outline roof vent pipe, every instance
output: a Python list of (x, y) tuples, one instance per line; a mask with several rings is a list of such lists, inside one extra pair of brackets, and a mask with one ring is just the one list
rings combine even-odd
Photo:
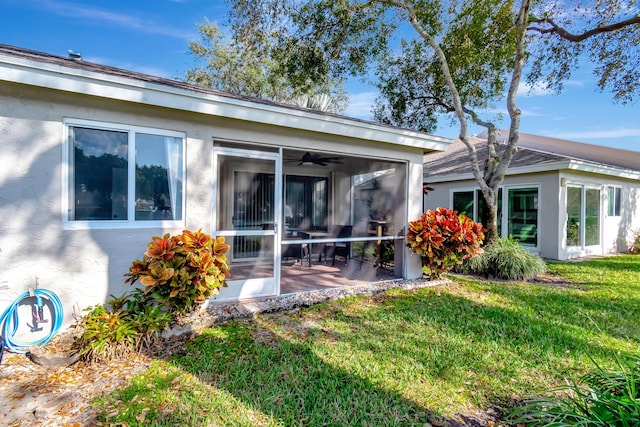
[(68, 55), (70, 59), (78, 60), (82, 60), (82, 53), (80, 52), (76, 52), (70, 49), (68, 51)]

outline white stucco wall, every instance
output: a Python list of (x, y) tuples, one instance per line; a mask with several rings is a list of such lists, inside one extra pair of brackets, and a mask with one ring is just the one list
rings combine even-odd
[[(564, 248), (559, 255), (559, 260), (592, 255), (603, 255), (626, 251), (628, 243), (632, 241), (635, 234), (640, 231), (640, 183), (636, 181), (610, 176), (570, 171), (563, 171), (561, 175), (567, 186), (561, 187), (560, 201), (561, 205), (560, 228), (560, 236)], [(566, 248), (566, 223), (567, 219), (566, 208), (566, 188), (571, 185), (586, 186), (600, 190), (600, 244), (595, 246)], [(607, 190), (609, 186), (621, 187), (621, 199), (620, 216), (608, 216), (608, 197)]]
[[(35, 285), (36, 276), (41, 287), (53, 290), (59, 295), (65, 308), (65, 324), (72, 322), (72, 313), (80, 313), (84, 307), (104, 302), (111, 295), (119, 296), (130, 288), (123, 284), (123, 277), (133, 260), (140, 258), (152, 236), (181, 232), (183, 227), (173, 229), (143, 228), (112, 230), (63, 230), (63, 119), (71, 118), (178, 131), (186, 133), (186, 189), (185, 228), (211, 231), (212, 182), (212, 152), (214, 139), (247, 142), (285, 147), (317, 149), (407, 162), (409, 178), (408, 203), (408, 217), (413, 218), (421, 213), (422, 150), (415, 147), (405, 149), (396, 145), (254, 123), (106, 99), (35, 88), (24, 85), (1, 82), (0, 87), (0, 151), (2, 167), (0, 171), (0, 311), (4, 309), (14, 298)], [(405, 277), (413, 278), (421, 275), (419, 260), (409, 257), (405, 266)]]
[[(590, 255), (601, 255), (626, 251), (626, 245), (640, 228), (640, 185), (637, 181), (598, 174), (564, 170), (541, 173), (507, 176), (502, 184), (502, 188), (539, 186), (539, 197), (538, 254), (545, 258), (561, 260)], [(582, 248), (566, 248), (566, 232), (567, 212), (566, 205), (567, 185), (583, 185), (600, 189), (600, 245)], [(436, 189), (424, 197), (425, 209), (433, 209), (440, 206), (452, 207), (453, 191), (470, 190), (477, 188), (473, 180), (449, 182), (435, 182), (431, 184)], [(621, 217), (611, 217), (607, 215), (607, 186), (619, 186), (622, 190)]]
[[(557, 172), (526, 174), (506, 177), (502, 185), (503, 191), (513, 188), (538, 187), (538, 247), (529, 249), (545, 258), (557, 259), (558, 248), (557, 244), (558, 216), (558, 192), (559, 180)], [(450, 182), (434, 182), (430, 180), (431, 186), (435, 188), (424, 199), (425, 209), (434, 209), (439, 206), (451, 207), (453, 203), (453, 191), (473, 190), (479, 188), (473, 179)], [(502, 229), (506, 232), (506, 227)]]

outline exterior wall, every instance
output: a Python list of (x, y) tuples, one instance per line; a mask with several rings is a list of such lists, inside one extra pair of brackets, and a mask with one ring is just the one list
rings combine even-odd
[[(404, 161), (409, 165), (408, 214), (412, 218), (421, 212), (422, 150), (393, 145), (290, 129), (173, 110), (30, 87), (2, 82), (0, 87), (0, 145), (3, 166), (0, 171), (0, 311), (4, 309), (13, 299), (38, 282), (41, 287), (53, 290), (59, 295), (65, 308), (65, 324), (72, 322), (72, 313), (79, 313), (87, 306), (102, 303), (111, 295), (118, 296), (130, 289), (123, 282), (123, 277), (133, 260), (140, 258), (152, 236), (181, 232), (183, 227), (170, 228), (96, 229), (68, 230), (63, 228), (63, 152), (64, 118), (70, 118), (171, 130), (186, 133), (185, 161), (186, 165), (185, 228), (211, 231), (213, 140), (217, 139), (296, 148), (320, 148), (324, 150)], [(420, 276), (419, 260), (408, 259), (404, 277), (413, 278)]]
[[(640, 182), (597, 174), (564, 170), (544, 173), (526, 174), (506, 177), (502, 187), (506, 188), (517, 186), (539, 186), (539, 221), (538, 254), (545, 258), (562, 260), (584, 256), (625, 252), (629, 243), (640, 228)], [(583, 247), (567, 247), (567, 187), (572, 185), (586, 186), (600, 189), (600, 245)], [(425, 209), (434, 209), (439, 206), (452, 207), (453, 191), (472, 190), (477, 188), (474, 180), (465, 180), (452, 182), (436, 182), (431, 185), (436, 188), (424, 198)], [(621, 216), (609, 217), (607, 211), (608, 203), (607, 186), (621, 187)]]
[[(506, 177), (502, 185), (503, 190), (515, 187), (538, 187), (538, 247), (530, 249), (544, 258), (557, 259), (559, 249), (557, 240), (559, 214), (558, 209), (558, 197), (559, 179), (557, 171), (548, 173), (526, 174)], [(453, 192), (479, 189), (474, 179), (451, 182), (436, 182), (429, 180), (434, 190), (424, 197), (424, 210), (433, 209), (439, 207), (453, 207)], [(503, 225), (503, 236), (506, 237), (506, 220)]]
[[(608, 176), (578, 172), (564, 171), (561, 175), (564, 184), (561, 188), (560, 197), (560, 222), (559, 237), (563, 248), (559, 255), (559, 260), (592, 255), (602, 255), (621, 252), (626, 252), (628, 243), (632, 241), (634, 236), (640, 229), (640, 183), (634, 181)], [(587, 186), (591, 188), (598, 188), (600, 192), (600, 244), (596, 246), (590, 246), (582, 248), (574, 247), (566, 248), (567, 204), (567, 194), (566, 187), (572, 185)], [(621, 203), (620, 216), (608, 216), (608, 198), (607, 189), (608, 185), (621, 188)]]

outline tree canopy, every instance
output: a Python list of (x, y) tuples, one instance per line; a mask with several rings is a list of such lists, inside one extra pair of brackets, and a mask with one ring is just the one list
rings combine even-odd
[[(582, 53), (589, 54), (601, 88), (611, 90), (615, 99), (621, 102), (632, 102), (640, 89), (638, 74), (640, 20), (635, 0), (584, 0), (570, 10), (566, 2), (534, 0), (335, 0), (234, 0), (232, 4), (234, 8), (234, 27), (240, 31), (253, 34), (265, 24), (280, 28), (277, 41), (288, 76), (295, 82), (318, 81), (325, 76), (365, 75), (374, 68), (380, 95), (374, 114), (376, 119), (385, 123), (432, 132), (438, 119), (446, 115), (459, 123), (459, 138), (467, 147), (475, 179), (481, 189), (489, 210), (487, 241), (497, 237), (496, 217), (497, 190), (516, 151), (521, 114), (516, 103), (516, 93), (522, 80), (545, 84), (549, 89), (559, 91), (580, 63)], [(495, 116), (483, 116), (500, 102), (505, 102), (510, 122), (508, 139), (505, 149), (497, 150)], [(488, 162), (479, 164), (475, 145), (470, 142), (468, 133), (469, 121), (487, 129)]]
[(273, 45), (273, 34), (254, 34), (250, 37), (236, 32), (228, 39), (216, 24), (206, 20), (198, 25), (201, 39), (189, 41), (189, 48), (196, 62), (193, 68), (187, 71), (185, 79), (191, 83), (231, 93), (291, 104), (312, 109), (340, 113), (346, 108), (347, 99), (342, 80), (338, 78), (334, 79), (326, 75), (315, 80), (301, 79), (294, 81), (288, 77), (285, 66), (287, 58), (277, 45)]

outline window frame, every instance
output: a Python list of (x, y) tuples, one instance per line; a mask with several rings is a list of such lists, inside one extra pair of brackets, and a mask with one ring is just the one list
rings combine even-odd
[(537, 205), (535, 209), (536, 215), (536, 219), (535, 223), (536, 229), (536, 241), (535, 245), (528, 243), (518, 242), (524, 247), (531, 249), (538, 249), (540, 245), (540, 231), (541, 225), (540, 220), (541, 188), (540, 184), (522, 184), (505, 186), (503, 192), (503, 204), (502, 202), (503, 210), (503, 236), (509, 237), (510, 223), (512, 227), (514, 225), (511, 221), (512, 212), (510, 210), (509, 198), (511, 190), (518, 190), (535, 189), (537, 197)]
[[(470, 216), (469, 213), (465, 214), (476, 222), (482, 222), (481, 207), (484, 203), (484, 201), (481, 189), (477, 187), (474, 188), (468, 187), (458, 189), (452, 189), (450, 197), (450, 205), (452, 209), (455, 209), (454, 204), (454, 198), (456, 193), (466, 193), (473, 192), (472, 211)], [(496, 201), (498, 205), (497, 214), (497, 221), (498, 235), (502, 238), (502, 231), (504, 228), (503, 220), (504, 200), (504, 186), (499, 186)]]
[(607, 188), (607, 216), (612, 217), (621, 217), (622, 192), (622, 186), (608, 185)]
[[(63, 123), (64, 132), (63, 139), (63, 171), (62, 176), (63, 180), (62, 187), (63, 191), (62, 216), (64, 229), (137, 229), (167, 227), (185, 227), (186, 220), (186, 133), (182, 132), (164, 129), (79, 119), (64, 118)], [(81, 127), (91, 129), (119, 132), (126, 132), (128, 136), (127, 149), (127, 220), (76, 220), (71, 218), (70, 202), (75, 195), (71, 187), (75, 164), (74, 166), (70, 153), (71, 149), (70, 131), (71, 127)], [(182, 200), (180, 205), (182, 214), (181, 220), (136, 220), (135, 215), (136, 181), (136, 134), (145, 134), (163, 137), (181, 138), (181, 146), (182, 164), (179, 172), (182, 178), (181, 187)]]
[[(565, 196), (565, 230), (563, 238), (565, 249), (576, 250), (584, 250), (588, 248), (596, 248), (602, 246), (603, 236), (603, 188), (602, 186), (579, 183), (575, 183), (569, 182), (566, 187), (580, 190), (579, 230), (578, 245), (570, 245), (568, 241), (568, 229), (569, 225), (568, 206), (568, 190)], [(598, 191), (598, 242), (594, 244), (587, 244), (587, 191), (590, 190)]]
[[(540, 202), (541, 187), (539, 183), (527, 184), (503, 185), (499, 187), (499, 194), (497, 202), (502, 208), (498, 210), (497, 215), (499, 236), (502, 238), (508, 237), (509, 224), (510, 220), (509, 203), (509, 193), (511, 190), (528, 189), (536, 188), (538, 199), (538, 207)], [(476, 222), (480, 221), (479, 199), (481, 196), (481, 190), (477, 187), (461, 187), (450, 190), (450, 199), (449, 206), (453, 207), (454, 197), (455, 193), (464, 193), (473, 192), (473, 209), (472, 216), (466, 214)], [(540, 209), (538, 208), (536, 212), (536, 224), (537, 232), (535, 245), (520, 243), (526, 248), (532, 250), (538, 249), (540, 245)]]

